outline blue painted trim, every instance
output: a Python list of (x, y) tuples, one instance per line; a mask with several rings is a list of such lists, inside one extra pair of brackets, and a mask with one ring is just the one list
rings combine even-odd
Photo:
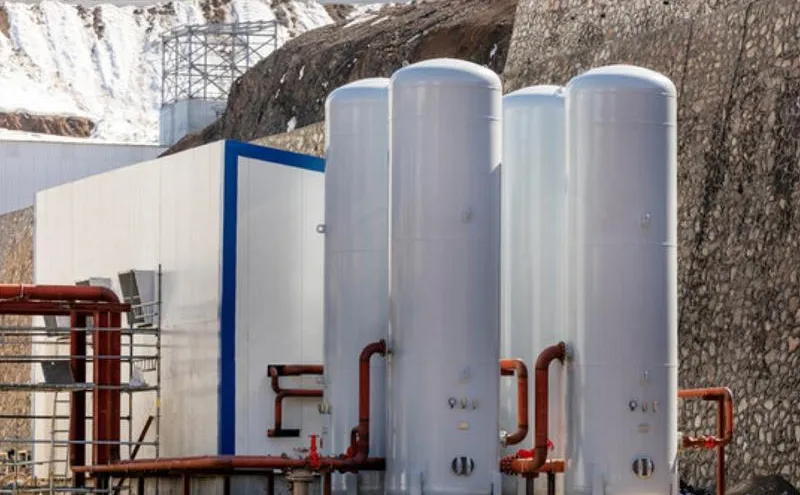
[(242, 157), (281, 164), (318, 172), (324, 172), (325, 166), (325, 160), (321, 158), (309, 155), (301, 154), (273, 148), (265, 147), (238, 141), (228, 140), (225, 147), (226, 153), (230, 152)]
[(218, 455), (235, 455), (236, 418), (236, 306), (238, 175), (238, 158), (242, 157), (320, 172), (324, 172), (325, 160), (320, 158), (231, 140), (224, 142), (223, 193), (220, 316), (220, 335), (218, 399)]
[(233, 455), (235, 451), (236, 389), (235, 346), (236, 310), (237, 224), (238, 192), (238, 155), (225, 143), (224, 148), (222, 232), (220, 316), (220, 340), (219, 363), (218, 404), (218, 455)]

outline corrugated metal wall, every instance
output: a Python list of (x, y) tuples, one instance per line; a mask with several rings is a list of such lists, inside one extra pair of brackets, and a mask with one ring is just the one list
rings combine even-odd
[(0, 214), (18, 210), (33, 205), (35, 193), (42, 190), (96, 174), (156, 158), (166, 148), (154, 146), (94, 143), (0, 140)]

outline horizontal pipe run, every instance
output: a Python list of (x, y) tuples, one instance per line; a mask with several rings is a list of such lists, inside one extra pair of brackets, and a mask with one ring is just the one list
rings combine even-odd
[(31, 301), (4, 301), (0, 300), (0, 315), (37, 316), (68, 316), (73, 313), (89, 315), (99, 311), (110, 312), (126, 313), (130, 311), (130, 305), (121, 303), (74, 303), (66, 302), (62, 303)]
[(528, 380), (528, 372), (527, 367), (522, 359), (500, 359), (501, 376), (516, 375), (517, 381), (517, 429), (514, 433), (507, 436), (504, 440), (504, 446), (516, 445), (522, 442), (528, 434), (529, 427)]
[[(85, 473), (118, 475), (127, 474), (200, 472), (208, 470), (243, 470), (247, 469), (268, 471), (277, 470), (300, 469), (311, 469), (308, 459), (294, 459), (277, 456), (202, 456), (198, 457), (171, 458), (125, 461), (106, 465), (84, 466), (75, 466), (72, 470), (77, 473)], [(320, 470), (347, 470), (352, 468), (352, 462), (346, 459), (330, 458), (320, 458)], [(385, 470), (385, 458), (367, 458), (358, 469), (365, 470)]]
[(310, 375), (323, 375), (324, 367), (320, 365), (286, 364), (284, 365), (269, 365), (267, 370), (271, 380), (271, 384), (272, 388), (275, 393), (274, 412), (274, 426), (267, 431), (267, 436), (271, 438), (288, 437), (300, 437), (300, 429), (288, 428), (290, 429), (283, 428), (282, 421), (283, 416), (282, 411), (282, 406), (284, 398), (319, 398), (323, 397), (323, 389), (282, 389), (279, 382), (280, 377)]

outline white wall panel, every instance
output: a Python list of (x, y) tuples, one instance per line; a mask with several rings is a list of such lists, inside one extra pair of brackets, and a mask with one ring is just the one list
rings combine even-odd
[(163, 422), (161, 455), (166, 456), (210, 454), (216, 452), (217, 401), (219, 344), (220, 246), (223, 143), (213, 143), (175, 156), (171, 162), (159, 167), (161, 176), (160, 255), (163, 273), (162, 328), (163, 333), (162, 366), (163, 371), (162, 414), (167, 420)]
[[(292, 448), (308, 445), (308, 434), (321, 432), (321, 419), (317, 409), (318, 399), (284, 399), (284, 428), (302, 428), (300, 438), (268, 438), (266, 433), (274, 421), (274, 395), (266, 372), (268, 364), (322, 364), (323, 236), (316, 233), (316, 226), (324, 222), (324, 185), (322, 172), (240, 157), (238, 182), (236, 346), (236, 454), (293, 453)], [(300, 379), (282, 378), (280, 384), (290, 387), (321, 388), (313, 376)]]
[(33, 205), (36, 192), (72, 181), (110, 170), (156, 158), (166, 148), (155, 146), (90, 143), (56, 142), (12, 140), (0, 140), (0, 214), (21, 209)]
[[(36, 214), (34, 280), (38, 283), (71, 284), (91, 276), (112, 278), (114, 291), (120, 294), (117, 273), (130, 269), (155, 270), (160, 262), (163, 268), (162, 371), (162, 415), (166, 418), (161, 427), (161, 455), (184, 455), (216, 452), (219, 268), (219, 249), (222, 143), (215, 143), (188, 152), (94, 176), (44, 191), (37, 195)], [(155, 413), (155, 394), (150, 392), (137, 392), (134, 396), (133, 439), (137, 437), (148, 415)], [(51, 397), (39, 393), (34, 399), (38, 413), (45, 414), (51, 410)], [(36, 425), (37, 437), (49, 436), (49, 421), (39, 421)], [(49, 457), (49, 448), (43, 446), (35, 452), (41, 458)], [(122, 396), (122, 414), (128, 413), (127, 396)], [(139, 452), (142, 458), (156, 453), (148, 447)], [(155, 383), (155, 372), (145, 372), (144, 379)], [(123, 441), (128, 439), (127, 423), (122, 422)], [(123, 364), (123, 382), (128, 380), (127, 366)], [(151, 429), (147, 442), (155, 439), (155, 430)], [(34, 351), (45, 355), (44, 345)], [(123, 446), (122, 455), (126, 457), (128, 449)], [(206, 423), (209, 428), (197, 428)]]
[[(118, 273), (130, 269), (155, 269), (162, 264), (162, 389), (161, 456), (237, 453), (292, 452), (292, 447), (308, 444), (306, 433), (320, 433), (320, 421), (315, 401), (286, 400), (285, 425), (303, 427), (300, 439), (282, 439), (275, 446), (267, 443), (266, 431), (272, 423), (273, 395), (265, 372), (268, 363), (322, 363), (323, 238), (315, 229), (324, 219), (323, 160), (239, 143), (221, 142), (69, 183), (38, 193), (36, 207), (35, 282), (68, 284), (92, 276), (111, 278), (119, 294)], [(139, 393), (135, 396), (133, 438), (139, 435), (141, 425), (154, 410), (154, 394)], [(42, 414), (49, 412), (51, 399), (40, 395), (33, 399)], [(319, 388), (313, 377), (285, 384)], [(232, 335), (235, 354), (225, 354), (225, 335)], [(49, 424), (37, 423), (37, 437), (49, 436)], [(269, 162), (265, 155), (287, 160), (296, 167)], [(139, 457), (152, 457), (155, 451), (144, 448)], [(122, 413), (128, 413), (124, 395)], [(129, 434), (123, 423), (123, 441)], [(48, 452), (38, 449), (40, 458)], [(123, 366), (123, 382), (128, 378)]]

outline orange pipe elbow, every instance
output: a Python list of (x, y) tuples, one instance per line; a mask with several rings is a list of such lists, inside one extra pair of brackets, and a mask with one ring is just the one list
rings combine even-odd
[(505, 376), (516, 375), (517, 381), (517, 431), (505, 438), (504, 443), (505, 446), (516, 445), (522, 442), (528, 434), (529, 428), (529, 420), (528, 373), (527, 367), (522, 359), (500, 359), (501, 376)]

